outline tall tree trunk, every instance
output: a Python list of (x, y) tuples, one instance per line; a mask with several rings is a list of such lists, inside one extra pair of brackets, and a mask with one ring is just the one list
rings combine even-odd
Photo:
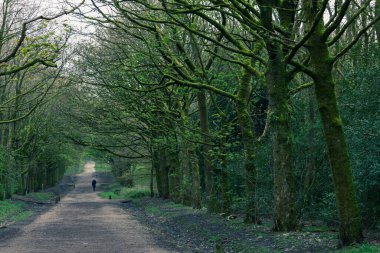
[[(154, 164), (153, 159), (152, 157), (152, 162), (150, 172), (150, 197), (153, 198), (154, 196)], [(153, 158), (153, 155), (152, 156)]]
[[(333, 65), (326, 42), (322, 39), (322, 35), (325, 28), (322, 20), (318, 25), (310, 39), (308, 47), (310, 54), (310, 64), (314, 72), (313, 79), (315, 83), (315, 91), (324, 132), (325, 140), (327, 144), (330, 164), (332, 171), (340, 224), (339, 232), (341, 241), (343, 245), (348, 245), (354, 243), (359, 242), (363, 239), (360, 214), (354, 186), (349, 158), (347, 144), (343, 129), (342, 121), (338, 107), (335, 91), (335, 83), (332, 72)], [(306, 15), (310, 27), (314, 19), (313, 14), (310, 10)]]
[(251, 90), (251, 73), (247, 70), (243, 68), (243, 73), (241, 79), (237, 96), (235, 103), (237, 115), (241, 131), (244, 148), (244, 163), (245, 171), (246, 201), (245, 220), (247, 223), (258, 222), (257, 207), (255, 202), (256, 180), (256, 169), (254, 164), (255, 154), (253, 127), (253, 122), (249, 110), (249, 98)]
[[(268, 89), (269, 106), (272, 114), (270, 119), (272, 128), (273, 158), (274, 182), (274, 192), (275, 196), (274, 203), (274, 225), (273, 230), (278, 231), (295, 231), (298, 227), (298, 222), (297, 213), (295, 205), (295, 185), (293, 172), (292, 155), (292, 139), (290, 125), (290, 106), (288, 102), (289, 97), (286, 65), (282, 45), (275, 41), (268, 35), (265, 40), (269, 58), (268, 65), (268, 69), (266, 77)], [(261, 18), (264, 26), (270, 31), (274, 31), (272, 23), (273, 13), (272, 7), (263, 5), (260, 8)], [(289, 8), (289, 11), (279, 10), (282, 26), (287, 28), (291, 25), (292, 15), (290, 6), (283, 6)], [(290, 1), (284, 1), (290, 5)]]
[(201, 208), (201, 192), (200, 177), (199, 164), (196, 152), (195, 146), (193, 144), (189, 151), (189, 155), (191, 163), (193, 179), (193, 204), (194, 208), (199, 209)]
[(308, 92), (309, 106), (308, 117), (307, 117), (309, 122), (310, 128), (308, 131), (308, 143), (309, 145), (307, 151), (308, 155), (307, 153), (306, 169), (304, 182), (303, 189), (303, 206), (306, 207), (309, 205), (310, 199), (310, 192), (313, 180), (314, 180), (315, 168), (315, 144), (314, 146), (315, 138), (315, 125), (316, 121), (314, 97), (314, 89), (309, 88), (307, 92)]
[(167, 169), (169, 177), (169, 181), (170, 197), (175, 203), (179, 203), (180, 201), (180, 180), (178, 167), (179, 167), (178, 157), (178, 153), (176, 145), (172, 146), (170, 146), (167, 150), (167, 164), (168, 168)]
[(153, 148), (152, 161), (152, 166), (155, 172), (156, 176), (156, 182), (158, 194), (160, 196), (162, 196), (163, 192), (162, 187), (162, 180), (160, 170), (159, 153), (157, 149), (156, 144)]
[(225, 155), (223, 154), (221, 158), (221, 170), (220, 179), (221, 183), (222, 199), (222, 212), (227, 213), (231, 212), (230, 211), (231, 201), (231, 197), (229, 185), (229, 177), (227, 165), (227, 155)]
[(167, 164), (166, 149), (167, 148), (163, 147), (159, 150), (159, 157), (160, 161), (159, 170), (161, 181), (161, 185), (162, 189), (160, 197), (164, 198), (165, 199), (169, 198), (169, 180), (167, 168)]
[(189, 149), (187, 141), (181, 143), (181, 153), (180, 166), (182, 171), (181, 176), (182, 174), (182, 183), (181, 196), (182, 202), (184, 205), (191, 206), (192, 204), (191, 188), (190, 173), (190, 166), (189, 153), (188, 149)]
[(292, 146), (289, 109), (288, 98), (288, 88), (287, 86), (285, 64), (282, 60), (282, 53), (280, 48), (269, 44), (268, 46), (269, 59), (269, 63), (267, 75), (267, 80), (269, 100), (269, 105), (272, 114), (271, 117), (273, 152), (274, 188), (275, 192), (274, 209), (274, 231), (292, 231), (297, 229), (298, 225), (297, 214), (295, 206), (295, 186), (292, 163), (292, 153), (291, 155)]
[(189, 104), (187, 103), (182, 104), (180, 103), (179, 107), (182, 108), (181, 113), (183, 124), (179, 129), (181, 134), (178, 135), (178, 141), (180, 149), (180, 162), (182, 181), (181, 198), (183, 205), (191, 206), (193, 201), (192, 191), (191, 176), (193, 171), (191, 166), (192, 164), (191, 160), (192, 158), (190, 154), (191, 152), (192, 145), (189, 140), (191, 135), (187, 127), (189, 126)]
[(201, 131), (203, 142), (201, 155), (203, 156), (204, 164), (205, 186), (206, 192), (207, 208), (209, 212), (217, 212), (217, 206), (215, 193), (214, 176), (214, 172), (211, 161), (210, 152), (210, 146), (208, 145), (210, 140), (209, 136), (208, 113), (207, 103), (206, 98), (206, 94), (204, 90), (200, 90), (197, 95), (198, 101), (199, 114)]
[[(338, 107), (335, 92), (335, 85), (331, 70), (332, 66), (328, 61), (328, 55), (326, 50), (317, 50), (318, 52), (312, 53), (312, 64), (319, 72), (314, 80), (316, 87), (316, 95), (318, 103), (318, 107), (322, 122), (325, 138), (328, 148), (329, 158), (333, 176), (340, 223), (340, 237), (344, 245), (362, 241), (361, 219), (353, 181), (346, 140), (343, 130), (342, 121)], [(321, 55), (327, 56), (327, 58), (322, 59)]]

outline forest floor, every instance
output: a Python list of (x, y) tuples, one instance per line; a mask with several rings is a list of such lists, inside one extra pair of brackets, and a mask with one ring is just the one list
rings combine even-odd
[[(263, 253), (270, 252), (297, 252), (301, 253), (314, 252), (335, 252), (338, 244), (338, 232), (326, 231), (319, 227), (308, 227), (306, 231), (286, 233), (275, 233), (271, 231), (271, 224), (269, 220), (260, 225), (249, 225), (244, 223), (242, 215), (232, 220), (228, 220), (217, 214), (210, 214), (203, 210), (198, 210), (156, 198), (145, 197), (145, 198), (133, 200), (124, 204), (124, 208), (142, 223), (150, 227), (159, 240), (165, 240), (179, 248), (181, 252), (194, 252), (205, 253), (214, 252), (216, 244), (221, 245), (225, 252)], [(367, 234), (367, 240), (372, 244), (367, 244), (363, 245), (358, 248), (349, 248), (339, 252), (380, 252), (379, 234), (373, 233)]]

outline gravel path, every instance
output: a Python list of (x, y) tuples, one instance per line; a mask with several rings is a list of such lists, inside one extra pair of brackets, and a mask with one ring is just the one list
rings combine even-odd
[[(124, 252), (139, 253), (155, 253), (178, 252), (167, 248), (162, 243), (155, 240), (149, 229), (134, 219), (129, 213), (122, 209), (117, 201), (101, 199), (97, 194), (92, 191), (91, 183), (95, 164), (89, 162), (85, 167), (85, 172), (81, 174), (77, 177), (76, 187), (62, 199), (60, 203), (56, 205), (46, 212), (39, 216), (32, 222), (21, 227), (9, 238), (4, 241), (0, 241), (0, 253), (49, 253), (56, 252), (85, 253), (89, 252), (120, 253)], [(101, 179), (97, 178), (98, 184), (101, 183)], [(12, 232), (12, 227), (8, 228), (10, 233)]]

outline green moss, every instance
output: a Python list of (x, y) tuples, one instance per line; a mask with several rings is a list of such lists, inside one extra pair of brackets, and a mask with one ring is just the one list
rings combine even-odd
[(288, 117), (287, 117), (286, 113), (281, 113), (278, 118), (278, 122), (282, 124), (286, 123), (288, 121)]
[(342, 120), (339, 116), (338, 118), (334, 118), (333, 120), (333, 124), (336, 126), (342, 126), (343, 125)]

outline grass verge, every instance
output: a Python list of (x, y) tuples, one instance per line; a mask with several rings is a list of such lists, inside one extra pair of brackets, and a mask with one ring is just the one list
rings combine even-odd
[(32, 192), (34, 193), (29, 193), (26, 197), (32, 198), (38, 201), (45, 201), (53, 199), (55, 197), (54, 193), (50, 192)]
[(24, 210), (25, 206), (25, 204), (21, 202), (12, 200), (7, 200), (3, 201), (0, 201), (0, 227), (3, 226), (8, 223), (13, 222), (17, 222), (25, 219), (31, 215), (33, 211), (30, 211)]
[(103, 198), (108, 198), (111, 196), (112, 199), (136, 199), (141, 198), (147, 196), (151, 195), (150, 194), (149, 190), (144, 188), (132, 188), (122, 187), (119, 183), (115, 183), (115, 184), (110, 185), (106, 191), (99, 193), (99, 196)]

